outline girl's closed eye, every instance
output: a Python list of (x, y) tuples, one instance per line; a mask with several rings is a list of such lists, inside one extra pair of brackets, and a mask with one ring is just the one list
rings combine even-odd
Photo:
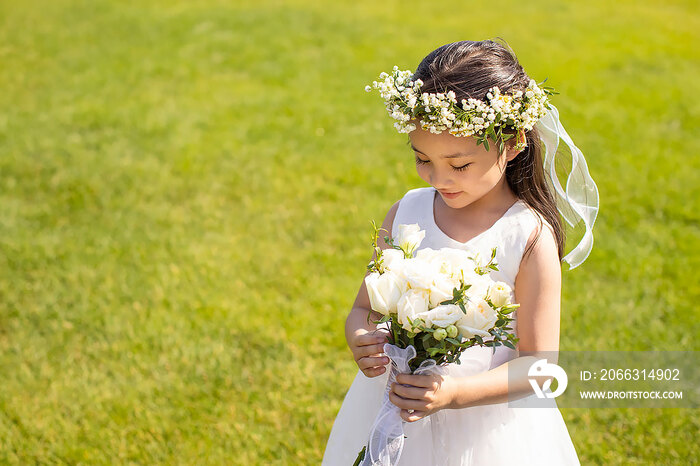
[(415, 159), (416, 164), (420, 165), (429, 163), (431, 161), (429, 160), (424, 160), (420, 158), (419, 158), (416, 154)]
[[(430, 163), (430, 160), (424, 160), (419, 157), (416, 154), (415, 159), (415, 161), (417, 165), (422, 165)], [(457, 167), (453, 166), (452, 167), (453, 170), (458, 171), (462, 171), (466, 170), (467, 167), (471, 165), (471, 163), (467, 163), (465, 164)]]

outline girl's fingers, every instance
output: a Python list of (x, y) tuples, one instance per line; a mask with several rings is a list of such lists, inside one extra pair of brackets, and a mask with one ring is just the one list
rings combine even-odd
[(394, 383), (392, 386), (392, 391), (401, 397), (405, 399), (420, 400), (425, 400), (426, 391), (424, 388), (420, 388), (411, 386), (405, 386), (400, 384)]
[(434, 377), (430, 375), (420, 375), (398, 374), (396, 379), (397, 383), (407, 385), (411, 385), (416, 387), (420, 387), (434, 389), (438, 389), (436, 381)]
[(426, 416), (426, 412), (424, 411), (415, 411), (411, 412), (408, 410), (402, 409), (400, 413), (401, 418), (406, 421), (409, 422), (414, 422), (421, 419)]
[(397, 395), (393, 392), (390, 392), (389, 395), (390, 401), (396, 406), (402, 409), (409, 410), (411, 409), (415, 411), (422, 411), (426, 409), (425, 403), (415, 400), (405, 399)]
[(362, 370), (369, 368), (376, 367), (383, 367), (389, 363), (389, 357), (364, 357), (357, 360), (358, 367)]
[(376, 345), (362, 346), (357, 347), (355, 352), (356, 358), (375, 355), (383, 353), (383, 344), (374, 344)]
[(372, 378), (372, 377), (376, 377), (382, 374), (386, 371), (385, 367), (381, 366), (377, 367), (373, 367), (366, 369), (362, 370), (365, 376)]
[(391, 333), (388, 329), (384, 328), (377, 328), (377, 329), (370, 332), (368, 334), (373, 336), (377, 338), (383, 339), (384, 341), (388, 341), (388, 338)]
[(378, 330), (360, 335), (354, 338), (353, 356), (356, 361), (359, 368), (367, 377), (376, 377), (386, 372), (386, 367), (390, 362), (389, 358), (385, 356), (381, 356), (384, 352), (384, 345), (388, 340), (388, 331)]
[(382, 345), (388, 341), (386, 336), (379, 334), (368, 333), (357, 336), (354, 343), (358, 346), (377, 345)]

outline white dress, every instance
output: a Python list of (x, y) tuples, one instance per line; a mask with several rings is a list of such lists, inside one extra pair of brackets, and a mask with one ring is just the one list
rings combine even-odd
[[(440, 430), (445, 439), (448, 451), (440, 453), (450, 459), (448, 465), (518, 465), (559, 466), (580, 464), (565, 423), (553, 398), (550, 408), (513, 408), (504, 403), (443, 410), (445, 427)], [(410, 190), (400, 201), (392, 228), (395, 232), (398, 224), (418, 224), (427, 233), (419, 248), (439, 249), (445, 247), (464, 249), (488, 259), (493, 247), (497, 247), (497, 262), (500, 269), (491, 273), (492, 279), (505, 282), (514, 289), (514, 283), (528, 238), (537, 224), (537, 213), (519, 199), (492, 227), (465, 243), (458, 242), (441, 231), (435, 222), (433, 205), (436, 192), (433, 187)], [(359, 370), (346, 396), (335, 421), (326, 446), (323, 462), (326, 466), (352, 465), (358, 453), (367, 442), (370, 429), (381, 403), (389, 371), (378, 377), (368, 378)], [(404, 423), (405, 441), (399, 465), (430, 465), (436, 462), (433, 450), (429, 417), (412, 423)], [(497, 348), (494, 355), (492, 348), (472, 347), (461, 353), (461, 365), (452, 364), (447, 367), (450, 376), (466, 376), (486, 371), (516, 357), (517, 351), (502, 346)], [(517, 334), (517, 310), (511, 326)]]

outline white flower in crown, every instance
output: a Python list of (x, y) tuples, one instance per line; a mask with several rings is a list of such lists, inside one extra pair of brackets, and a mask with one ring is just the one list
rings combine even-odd
[[(512, 134), (503, 133), (503, 128), (513, 128), (519, 134), (532, 129), (539, 119), (543, 117), (549, 107), (548, 96), (555, 93), (551, 88), (541, 87), (531, 79), (525, 92), (518, 90), (511, 94), (502, 94), (498, 87), (492, 87), (486, 95), (487, 102), (471, 98), (457, 102), (456, 95), (453, 91), (442, 93), (421, 93), (420, 89), (424, 83), (419, 79), (413, 80), (413, 73), (408, 70), (402, 71), (395, 65), (391, 74), (381, 73), (379, 77), (380, 81), (374, 81), (371, 86), (365, 86), (366, 91), (378, 90), (391, 117), (396, 121), (394, 125), (399, 133), (408, 133), (415, 130), (417, 126), (410, 121), (417, 119), (423, 129), (435, 134), (447, 131), (451, 134), (464, 137), (475, 136), (478, 144), (484, 144), (485, 149), (489, 150), (488, 139), (492, 140), (498, 147), (499, 151), (503, 150), (505, 141), (511, 138)], [(523, 146), (519, 144), (518, 149), (523, 150)]]

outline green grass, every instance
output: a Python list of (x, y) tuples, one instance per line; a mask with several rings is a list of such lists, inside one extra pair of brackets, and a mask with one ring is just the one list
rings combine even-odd
[[(304, 1), (103, 2), (61, 1), (0, 3), (0, 405), (0, 463), (319, 464), (332, 422), (356, 370), (343, 338), (343, 323), (367, 263), (369, 219), (381, 220), (389, 206), (410, 188), (421, 186), (403, 138), (395, 134), (379, 100), (363, 92), (364, 85), (395, 64), (412, 69), (427, 52), (448, 41), (502, 36), (509, 41), (533, 79), (545, 79), (562, 93), (554, 99), (566, 128), (584, 152), (602, 197), (594, 250), (584, 266), (564, 275), (561, 339), (562, 350), (699, 350), (700, 248), (699, 112), (698, 19), (696, 2), (511, 2), (506, 6), (456, 2), (353, 2), (345, 5)], [(563, 409), (564, 416), (583, 464), (685, 464), (700, 455), (697, 409)]]

